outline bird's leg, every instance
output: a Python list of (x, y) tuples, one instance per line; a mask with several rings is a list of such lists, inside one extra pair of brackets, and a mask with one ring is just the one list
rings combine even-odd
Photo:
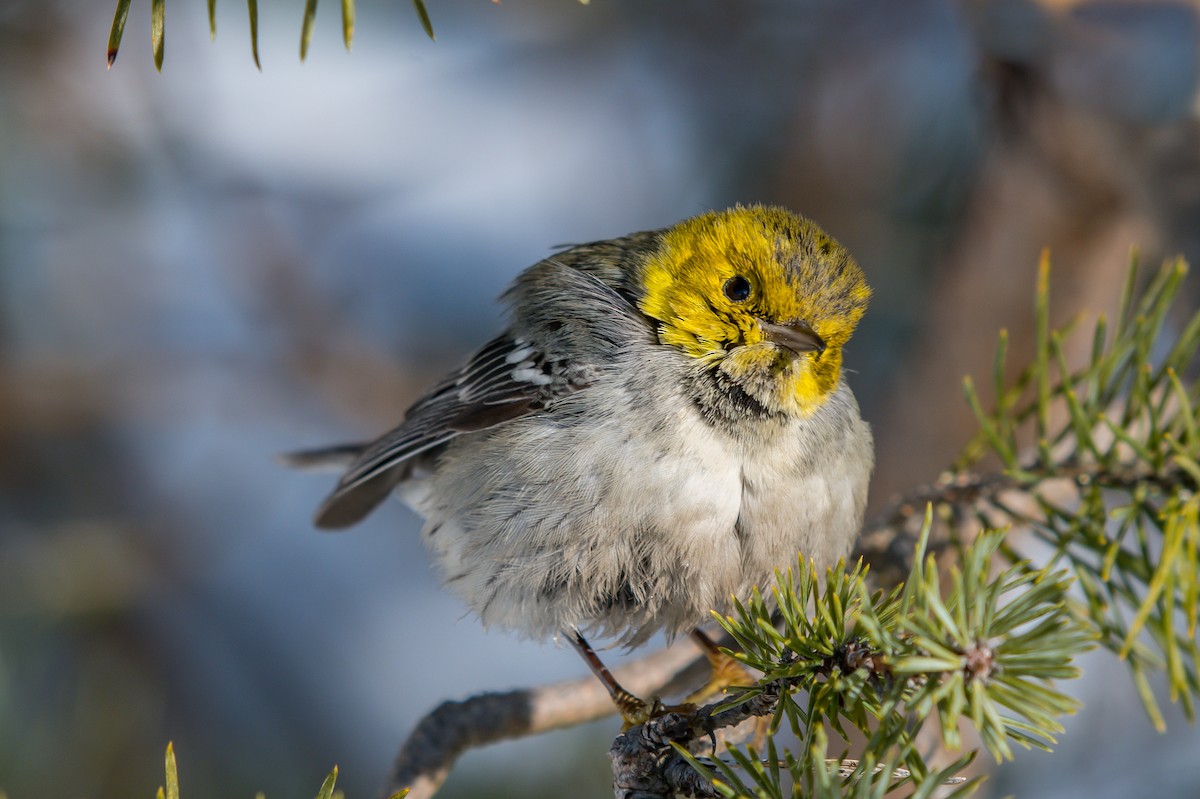
[(685, 700), (690, 703), (701, 704), (717, 694), (726, 691), (732, 686), (749, 686), (754, 684), (755, 680), (745, 666), (721, 650), (715, 641), (699, 628), (695, 628), (691, 633), (692, 639), (706, 655), (710, 663), (712, 671), (709, 681)]
[(593, 649), (577, 630), (571, 630), (570, 635), (571, 642), (593, 673), (608, 691), (624, 722), (625, 729), (644, 723), (662, 712), (664, 706), (656, 699), (651, 703), (645, 702), (621, 686)]

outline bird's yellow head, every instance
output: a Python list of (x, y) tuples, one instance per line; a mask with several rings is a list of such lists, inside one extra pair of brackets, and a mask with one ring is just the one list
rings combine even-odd
[(780, 208), (754, 206), (704, 214), (680, 223), (662, 233), (661, 245), (641, 264), (639, 308), (658, 323), (659, 342), (679, 348), (708, 367), (720, 370), (746, 393), (772, 411), (805, 416), (819, 408), (839, 386), (843, 348), (866, 309), (870, 293), (862, 271), (841, 246), (810, 221)]

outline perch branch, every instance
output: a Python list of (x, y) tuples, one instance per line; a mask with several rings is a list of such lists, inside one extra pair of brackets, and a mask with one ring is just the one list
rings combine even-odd
[[(445, 701), (423, 718), (400, 749), (383, 795), (389, 796), (407, 787), (412, 787), (407, 799), (427, 799), (435, 794), (459, 756), (466, 750), (510, 739), (524, 737), (605, 717), (616, 711), (601, 682), (589, 677), (527, 689), (479, 694), (460, 701)], [(700, 681), (708, 666), (707, 660), (691, 643), (682, 643), (659, 651), (614, 670), (618, 680), (640, 696), (668, 695)]]

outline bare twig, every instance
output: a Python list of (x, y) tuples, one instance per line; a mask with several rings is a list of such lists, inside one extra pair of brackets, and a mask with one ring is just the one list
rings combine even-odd
[[(466, 750), (513, 738), (524, 737), (597, 719), (615, 713), (615, 707), (601, 683), (590, 676), (582, 679), (509, 692), (480, 694), (461, 701), (445, 701), (421, 720), (398, 754), (383, 796), (389, 796), (406, 787), (412, 787), (407, 799), (427, 799), (435, 794), (458, 757)], [(706, 658), (689, 643), (681, 642), (614, 670), (618, 680), (640, 696), (668, 695), (698, 683), (708, 666)]]

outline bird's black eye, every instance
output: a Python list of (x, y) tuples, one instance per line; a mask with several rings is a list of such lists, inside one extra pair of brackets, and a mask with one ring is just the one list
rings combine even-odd
[(723, 288), (723, 292), (728, 299), (735, 302), (741, 302), (745, 300), (750, 296), (751, 290), (751, 286), (748, 280), (744, 276), (736, 275), (725, 282)]

